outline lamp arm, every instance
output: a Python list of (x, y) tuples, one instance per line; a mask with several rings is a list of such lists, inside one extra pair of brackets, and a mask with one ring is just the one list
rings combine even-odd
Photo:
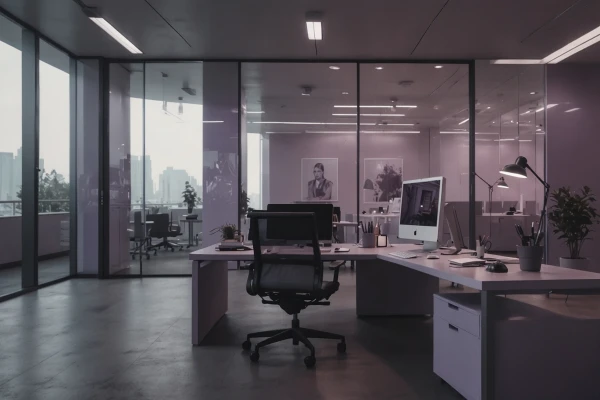
[(493, 185), (491, 185), (479, 175), (475, 172), (474, 171), (474, 175), (480, 179), (482, 181), (488, 186), (488, 189), (493, 188)]
[(528, 163), (526, 166), (527, 169), (531, 171), (538, 180), (541, 184), (542, 183), (546, 190), (549, 190), (550, 186), (547, 182), (542, 179), (529, 165)]

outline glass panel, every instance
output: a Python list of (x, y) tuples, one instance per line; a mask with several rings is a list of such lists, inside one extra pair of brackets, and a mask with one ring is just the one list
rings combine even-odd
[(98, 224), (99, 186), (99, 156), (98, 145), (99, 141), (100, 99), (99, 64), (98, 60), (83, 60), (78, 62), (77, 69), (77, 182), (78, 186), (77, 207), (77, 247), (77, 270), (79, 274), (98, 274), (98, 238), (99, 228)]
[(516, 245), (521, 243), (515, 231), (515, 224), (519, 224), (529, 232), (533, 223), (537, 225), (543, 200), (543, 188), (532, 176), (528, 179), (519, 179), (498, 173), (505, 165), (514, 163), (517, 157), (524, 156), (541, 177), (544, 173), (544, 151), (545, 129), (543, 123), (546, 111), (544, 104), (545, 91), (543, 66), (503, 65), (492, 65), (487, 61), (477, 61), (476, 66), (476, 96), (478, 100), (477, 107), (476, 136), (476, 171), (482, 179), (476, 179), (476, 200), (484, 206), (477, 208), (476, 224), (478, 233), (491, 236), (491, 252), (501, 252), (516, 253)]
[[(242, 150), (243, 158), (242, 189), (248, 193), (249, 207), (256, 209), (265, 209), (269, 203), (330, 202), (339, 209), (341, 220), (357, 221), (357, 174), (356, 155), (357, 151), (356, 106), (356, 64), (338, 64), (331, 67), (322, 63), (242, 63), (242, 104), (245, 108), (242, 118)], [(356, 242), (355, 229), (347, 227), (335, 231), (336, 238), (343, 242)], [(242, 232), (248, 232), (248, 222), (242, 217)]]
[[(374, 221), (389, 222), (389, 242), (406, 242), (406, 239), (397, 239), (400, 215), (390, 202), (401, 195), (402, 181), (441, 176), (446, 177), (445, 199), (456, 211), (464, 242), (468, 245), (469, 233), (469, 170), (468, 119), (469, 115), (468, 66), (457, 64), (405, 64), (360, 64), (361, 97), (360, 180), (362, 187), (360, 202), (360, 211), (365, 222)], [(444, 244), (451, 238), (445, 221), (440, 221), (441, 227), (437, 240)], [(430, 210), (416, 213), (413, 218), (426, 226), (428, 219), (436, 217)], [(384, 218), (366, 215), (381, 212), (388, 215)], [(438, 201), (437, 207), (445, 206)]]
[(22, 158), (22, 63), (21, 44), (22, 28), (0, 16), (0, 118), (2, 125), (0, 132), (0, 232), (4, 232), (0, 254), (0, 295), (4, 295), (21, 289), (22, 225), (21, 212)]
[[(139, 178), (140, 174), (132, 171), (132, 154), (143, 154), (143, 64), (111, 64), (109, 68), (109, 158), (108, 162), (110, 188), (108, 196), (109, 210), (109, 274), (140, 274), (142, 270), (142, 258), (151, 255), (147, 253), (143, 206), (143, 184)], [(141, 218), (138, 224), (134, 223), (136, 211)]]
[[(202, 63), (147, 63), (145, 79), (145, 154), (141, 154), (142, 146), (132, 147), (132, 182), (134, 188), (144, 188), (146, 212), (155, 215), (161, 214), (166, 216), (169, 222), (164, 237), (152, 226), (150, 236), (151, 244), (158, 247), (158, 256), (152, 254), (149, 260), (144, 260), (143, 271), (145, 275), (162, 274), (191, 274), (191, 266), (188, 249), (193, 250), (201, 245), (202, 220), (203, 124), (203, 112)], [(132, 192), (134, 201), (142, 197), (142, 193)], [(186, 191), (186, 199), (182, 196)]]
[(39, 185), (38, 253), (39, 259), (38, 269), (39, 283), (44, 283), (70, 275), (69, 253), (70, 249), (69, 227), (70, 173), (70, 57), (43, 41), (40, 41), (39, 80), (39, 164), (40, 168)]

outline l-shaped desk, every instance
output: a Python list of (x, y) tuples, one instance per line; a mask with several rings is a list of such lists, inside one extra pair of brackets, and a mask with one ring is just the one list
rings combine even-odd
[[(547, 265), (542, 266), (541, 272), (522, 272), (517, 264), (508, 264), (509, 273), (491, 273), (482, 268), (451, 268), (448, 260), (464, 256), (448, 256), (440, 255), (439, 259), (426, 259), (424, 254), (412, 259), (402, 259), (389, 255), (393, 251), (415, 251), (419, 248), (414, 245), (396, 245), (392, 247), (365, 249), (352, 244), (341, 245), (351, 249), (345, 253), (322, 252), (323, 261), (343, 260), (356, 262), (356, 307), (358, 316), (381, 316), (433, 314), (433, 295), (439, 291), (439, 278), (481, 291), (481, 315), (482, 399), (494, 399), (495, 366), (495, 349), (494, 324), (498, 317), (494, 307), (498, 294), (546, 293), (553, 290), (600, 290), (600, 274), (577, 270), (573, 270)], [(228, 310), (228, 261), (253, 261), (253, 251), (219, 251), (212, 246), (191, 253), (189, 259), (193, 261), (192, 326), (192, 345), (199, 345), (210, 330)]]

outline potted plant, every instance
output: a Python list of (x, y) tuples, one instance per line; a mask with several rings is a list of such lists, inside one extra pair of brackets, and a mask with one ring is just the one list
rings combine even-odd
[(185, 205), (186, 203), (187, 207), (188, 214), (192, 214), (194, 208), (197, 203), (199, 203), (197, 193), (193, 186), (190, 185), (189, 181), (185, 181), (185, 188), (183, 192), (182, 191), (182, 195)]
[(221, 237), (222, 242), (232, 241), (236, 241), (237, 239), (236, 237), (239, 233), (235, 224), (225, 224), (215, 228), (210, 231), (211, 235), (215, 234), (220, 231)]
[(554, 228), (553, 232), (558, 235), (558, 238), (564, 240), (569, 250), (569, 257), (560, 257), (560, 266), (569, 268), (580, 269), (588, 269), (588, 259), (581, 257), (582, 246), (586, 240), (590, 240), (589, 234), (593, 232), (592, 226), (600, 222), (596, 209), (592, 204), (597, 200), (589, 187), (585, 186), (579, 192), (571, 191), (569, 187), (562, 187), (552, 193), (551, 197), (554, 203), (551, 207), (548, 216), (551, 223)]

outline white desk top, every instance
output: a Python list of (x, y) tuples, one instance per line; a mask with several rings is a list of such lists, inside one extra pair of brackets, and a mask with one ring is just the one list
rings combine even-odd
[[(350, 248), (350, 252), (344, 253), (321, 253), (323, 261), (340, 260), (383, 260), (422, 272), (432, 276), (458, 283), (477, 290), (516, 291), (522, 290), (526, 291), (572, 289), (600, 289), (600, 274), (584, 271), (568, 269), (544, 264), (540, 272), (529, 272), (521, 271), (518, 264), (507, 264), (509, 273), (493, 273), (485, 271), (485, 267), (466, 267), (460, 268), (450, 267), (449, 259), (465, 257), (465, 255), (451, 256), (440, 255), (440, 259), (434, 260), (428, 260), (424, 254), (412, 259), (400, 259), (389, 255), (390, 252), (418, 250), (418, 246), (407, 244), (397, 244), (392, 247), (363, 249), (358, 247), (354, 244), (337, 244), (333, 247), (345, 247)], [(189, 259), (196, 261), (253, 261), (253, 251), (217, 251), (213, 245), (190, 253)]]
[(358, 224), (357, 222), (345, 221), (339, 221), (337, 222), (333, 222), (333, 226), (338, 226), (343, 227), (350, 226), (350, 227), (354, 226), (354, 227), (358, 226)]

